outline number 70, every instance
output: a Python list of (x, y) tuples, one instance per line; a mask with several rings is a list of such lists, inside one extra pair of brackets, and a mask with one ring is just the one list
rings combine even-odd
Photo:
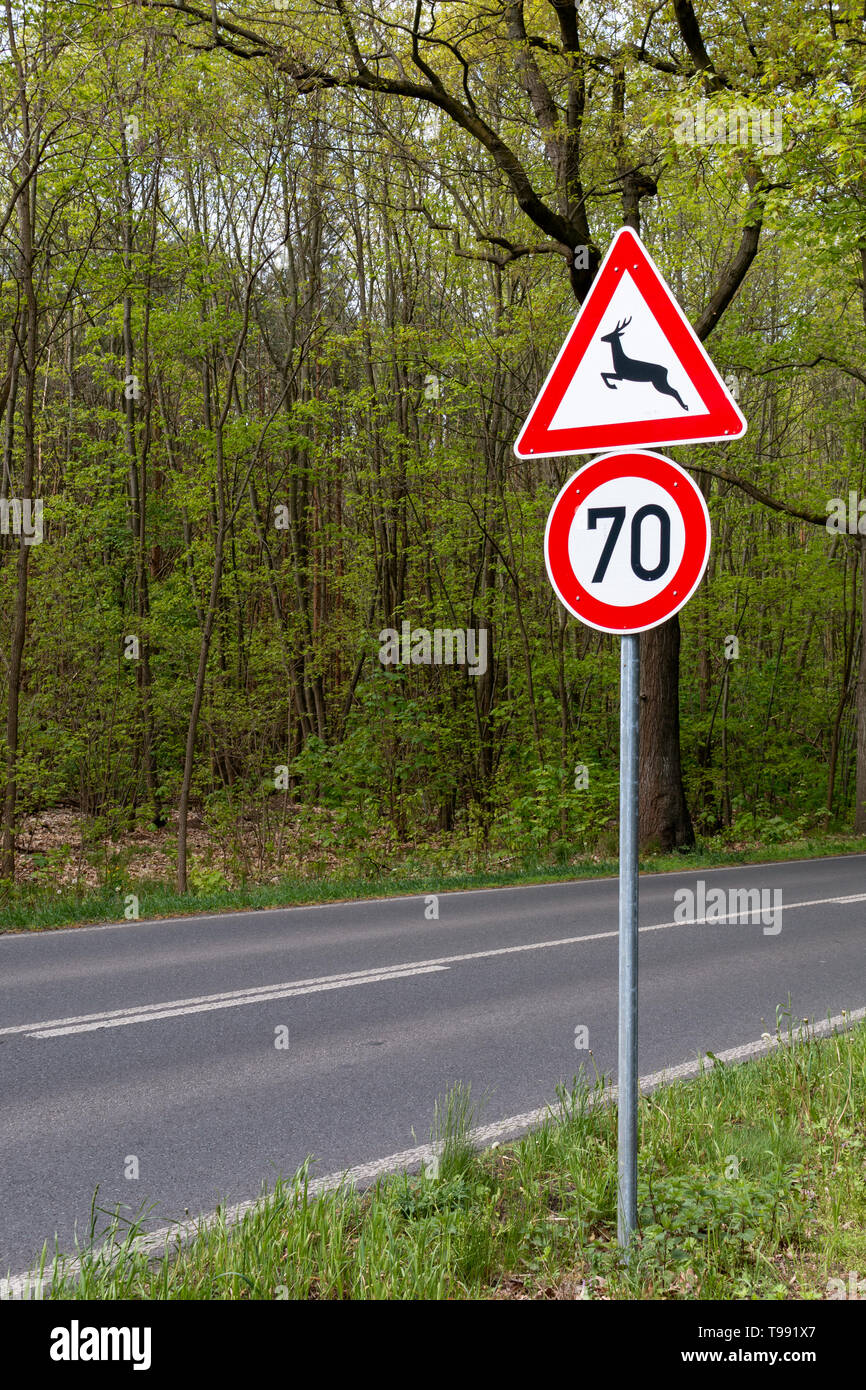
[[(630, 561), (632, 570), (637, 577), (646, 581), (658, 579), (668, 568), (670, 561), (670, 516), (664, 508), (656, 504), (647, 504), (638, 509), (633, 515), (630, 528)], [(604, 508), (589, 508), (588, 513), (588, 530), (595, 530), (599, 519), (610, 518), (612, 522), (591, 582), (601, 583), (606, 573), (614, 550), (625, 521), (626, 506)], [(657, 565), (651, 569), (644, 567), (641, 558), (643, 521), (650, 516), (657, 517), (659, 524), (659, 557)]]

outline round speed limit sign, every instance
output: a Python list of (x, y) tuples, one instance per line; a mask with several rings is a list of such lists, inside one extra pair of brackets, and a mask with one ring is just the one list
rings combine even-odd
[(562, 488), (551, 509), (544, 538), (545, 561), (551, 583), (562, 604), (578, 619), (597, 630), (620, 635), (646, 631), (664, 622), (686, 604), (704, 575), (710, 549), (710, 520), (704, 497), (689, 475), (670, 459), (650, 451), (622, 451), (596, 458), (578, 471)]

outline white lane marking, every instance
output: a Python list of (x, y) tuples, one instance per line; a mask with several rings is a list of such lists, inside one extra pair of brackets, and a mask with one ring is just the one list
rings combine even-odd
[(0, 1031), (4, 1033), (24, 1032), (31, 1038), (49, 1038), (229, 1008), (362, 985), (379, 983), (447, 970), (444, 965), (423, 965), (399, 967), (357, 973), (351, 977), (334, 977), (318, 982), (299, 982), (282, 986), (264, 987), (248, 992), (240, 991), (218, 997), (151, 1005), (99, 1015), (85, 1016), (76, 1021), (53, 1020), (42, 1024), (22, 1025)]
[[(179, 1249), (198, 1234), (219, 1225), (234, 1226), (261, 1203), (261, 1196), (207, 1213), (190, 1220), (160, 1227), (126, 1246), (127, 1253), (154, 1259), (170, 1248)], [(306, 1195), (311, 1198), (346, 1187), (369, 1186), (379, 1177), (419, 1168), (436, 1157), (433, 1145), (428, 1143), (305, 1182)], [(763, 1034), (761, 1038), (714, 1054), (717, 1062), (705, 1055), (639, 1078), (640, 1091), (646, 1095), (664, 1084), (696, 1078), (702, 1069), (711, 1070), (716, 1063), (738, 1063), (762, 1056), (789, 1042), (787, 1036)], [(548, 1119), (558, 1119), (558, 1109), (550, 1104), (472, 1130), (471, 1139), (478, 1147), (518, 1137)], [(794, 1043), (806, 1036), (823, 1038), (836, 1031), (846, 1031), (866, 1018), (866, 1008), (861, 1007), (813, 1024), (805, 1020), (792, 1033)], [(50, 1281), (44, 1270), (36, 1268), (5, 1280), (4, 1299), (21, 1299), (32, 1295), (32, 1289)], [(81, 1259), (61, 1256), (57, 1268), (64, 1277), (75, 1277), (82, 1269)], [(616, 1102), (618, 1086), (611, 1085), (589, 1096), (591, 1106)], [(98, 1252), (108, 1267), (118, 1259), (116, 1246)]]
[[(417, 974), (432, 973), (466, 962), (572, 945), (618, 937), (618, 929), (584, 935), (539, 941), (371, 968), (366, 970), (223, 992), (218, 994), (144, 1004), (99, 1013), (20, 1024), (0, 1029), (0, 1036), (23, 1034), (33, 1038), (47, 1038), (152, 1021), (264, 1002), (274, 999), (402, 978)], [(697, 918), (690, 921), (672, 921), (640, 927), (639, 932), (644, 933), (684, 926), (738, 924), (760, 914), (760, 907), (735, 914)], [(866, 900), (866, 894), (852, 897), (835, 897), (780, 905), (774, 911), (789, 911), (818, 905), (845, 904)]]

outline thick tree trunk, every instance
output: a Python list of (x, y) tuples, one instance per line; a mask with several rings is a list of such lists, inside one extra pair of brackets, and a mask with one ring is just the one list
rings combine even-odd
[[(219, 607), (228, 520), (225, 490), (224, 428), (232, 393), (234, 373), (242, 344), (239, 343), (226, 393), (227, 403), (214, 422), (216, 518), (215, 548), (209, 599), (200, 639), (199, 658), (186, 738), (184, 764), (178, 812), (178, 841), (177, 890), (180, 895), (188, 892), (188, 817), (198, 724), (204, 695), (210, 650)], [(205, 390), (205, 427), (211, 429), (210, 393), (211, 379), (209, 363), (206, 359), (202, 367)], [(213, 382), (218, 379), (214, 370)]]
[[(680, 634), (679, 618), (675, 615), (670, 621), (641, 635), (640, 766), (639, 789), (639, 845), (641, 849), (670, 849), (694, 845), (694, 833), (682, 782), (680, 747), (679, 701), (679, 668)], [(654, 190), (639, 180), (619, 147), (617, 157), (622, 188), (624, 223), (640, 234), (640, 199)], [(623, 88), (616, 81), (614, 93), (615, 110), (623, 102)]]
[[(862, 602), (862, 613), (860, 655), (856, 693), (856, 714), (857, 732), (854, 829), (858, 832), (866, 833), (866, 537), (861, 535), (859, 539), (860, 551), (860, 575)], [(860, 245), (860, 257), (863, 276), (861, 282), (863, 319), (866, 324), (866, 239)]]
[[(4, 878), (13, 879), (15, 868), (15, 834), (18, 785), (19, 735), (19, 712), (27, 618), (29, 548), (22, 528), (17, 559), (16, 592), (8, 677), (8, 696), (6, 730), (6, 778), (2, 822), (2, 864), (0, 870)], [(28, 375), (25, 387), (25, 413), (24, 428), (25, 450), (25, 471), (22, 499), (32, 498), (33, 424), (33, 375)]]
[(680, 627), (677, 615), (667, 622), (643, 634), (641, 638), (640, 772), (639, 838), (641, 847), (666, 850), (694, 844), (694, 834), (683, 788), (680, 755), (679, 678)]
[[(178, 816), (178, 845), (177, 892), (184, 895), (188, 888), (188, 816), (198, 723), (205, 689), (208, 661), (219, 602), (224, 556), (225, 528), (225, 505), (220, 499), (219, 510), (219, 528), (217, 533), (209, 603), (201, 639), (193, 702), (189, 718), (185, 748), (185, 755)], [(222, 500), (222, 470), (220, 465), (218, 472), (218, 486)]]

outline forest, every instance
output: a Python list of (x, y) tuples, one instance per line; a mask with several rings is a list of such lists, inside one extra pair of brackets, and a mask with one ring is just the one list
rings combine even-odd
[(83, 844), (163, 844), (177, 890), (279, 874), (286, 857), (335, 856), (377, 875), (404, 853), (531, 857), (536, 862), (615, 852), (618, 790), (619, 642), (577, 622), (559, 605), (545, 574), (542, 537), (552, 500), (584, 458), (517, 459), (513, 443), (617, 229), (638, 231), (749, 422), (741, 440), (666, 449), (702, 486), (714, 533), (706, 578), (682, 614), (641, 637), (641, 842), (648, 851), (866, 829), (866, 19), (862, 5), (713, 0), (610, 6), (584, 0), (4, 0), (0, 62), (0, 899), (25, 881), (69, 882)]

